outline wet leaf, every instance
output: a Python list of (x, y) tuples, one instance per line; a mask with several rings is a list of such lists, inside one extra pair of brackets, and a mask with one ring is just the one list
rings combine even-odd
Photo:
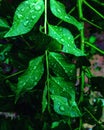
[(44, 4), (43, 0), (27, 0), (23, 2), (17, 7), (17, 8), (15, 12), (12, 26), (9, 31), (8, 31), (4, 37), (8, 37), (17, 36), (19, 35), (28, 33), (34, 26), (37, 21), (38, 21), (42, 14), (44, 10)]
[(55, 95), (51, 95), (51, 97), (54, 103), (54, 111), (59, 114), (62, 115), (72, 117), (77, 117), (81, 116), (81, 114), (79, 110), (75, 101), (71, 101), (64, 97)]
[(72, 82), (68, 82), (70, 81), (63, 79), (65, 78), (59, 77), (52, 77), (51, 75), (50, 82), (50, 90), (51, 94), (56, 95), (62, 96), (67, 98), (71, 100), (75, 100), (75, 94), (74, 83)]
[(49, 30), (49, 34), (48, 35), (55, 39), (61, 44), (63, 45), (63, 50), (62, 51), (66, 53), (72, 54), (76, 56), (81, 56), (85, 55), (81, 50), (77, 48), (74, 42), (74, 38), (70, 31), (68, 29), (58, 26), (54, 26), (49, 24), (48, 26)]
[(76, 79), (76, 75), (75, 77), (76, 73), (76, 68), (74, 64), (69, 62), (68, 59), (64, 58), (66, 57), (61, 54), (56, 53), (54, 52), (50, 52), (49, 55), (49, 66), (53, 73), (57, 76), (63, 77), (71, 81), (75, 81)]
[(16, 101), (20, 96), (20, 95), (33, 89), (38, 83), (42, 76), (44, 72), (44, 68), (43, 59), (45, 57), (41, 56), (39, 57), (38, 57), (30, 61), (29, 65), (26, 71), (23, 75), (18, 78), (18, 81), (16, 93)]
[(79, 22), (72, 16), (66, 13), (65, 8), (65, 6), (63, 4), (56, 0), (50, 0), (50, 7), (51, 11), (53, 14), (54, 15), (58, 18), (62, 19), (62, 20), (75, 26), (80, 30), (83, 29), (83, 25)]

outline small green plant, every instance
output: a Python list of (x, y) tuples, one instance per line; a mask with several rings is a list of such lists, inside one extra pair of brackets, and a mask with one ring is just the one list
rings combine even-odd
[[(0, 125), (0, 130), (15, 129), (19, 129), (29, 130), (40, 129), (44, 130), (55, 129), (61, 129), (60, 126), (65, 127), (71, 130), (83, 130), (83, 123), (87, 121), (83, 119), (86, 114), (89, 114), (90, 118), (94, 120), (96, 125), (97, 123), (102, 129), (102, 125), (83, 104), (85, 101), (84, 89), (85, 85), (85, 74), (90, 80), (93, 76), (89, 70), (90, 65), (88, 59), (89, 54), (87, 51), (87, 47), (91, 47), (93, 51), (94, 50), (104, 55), (104, 51), (96, 47), (93, 43), (95, 39), (88, 39), (85, 37), (84, 30), (85, 30), (84, 23), (86, 22), (98, 29), (103, 29), (103, 27), (85, 18), (84, 13), (84, 7), (90, 10), (103, 20), (104, 16), (88, 2), (85, 0), (69, 1), (71, 2), (66, 1), (66, 7), (64, 1), (60, 0), (26, 0), (19, 3), (15, 2), (9, 7), (14, 9), (13, 18), (11, 15), (5, 16), (4, 13), (5, 18), (0, 17), (0, 36), (1, 40), (0, 47), (0, 88), (0, 102), (1, 106), (0, 111), (4, 112), (7, 111), (13, 112), (17, 112), (17, 116), (15, 116), (15, 120), (1, 118)], [(91, 0), (91, 2), (95, 4), (95, 6), (97, 2), (99, 5), (104, 7), (103, 2), (100, 3), (100, 0), (95, 1)], [(67, 8), (69, 3), (71, 4), (71, 9)], [(79, 82), (78, 86), (75, 85), (77, 80)], [(3, 102), (6, 102), (6, 99), (8, 103), (4, 105)], [(1, 7), (6, 1), (3, 3), (2, 1)], [(76, 123), (76, 126), (72, 125)], [(3, 43), (5, 40), (6, 44)]]

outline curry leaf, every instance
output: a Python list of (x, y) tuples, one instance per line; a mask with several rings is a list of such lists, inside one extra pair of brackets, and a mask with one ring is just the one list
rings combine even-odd
[(67, 78), (72, 81), (75, 81), (76, 68), (74, 64), (69, 62), (69, 60), (65, 58), (66, 57), (61, 54), (56, 53), (54, 52), (50, 52), (49, 55), (49, 66), (50, 68), (56, 76), (59, 76)]
[(44, 10), (44, 4), (43, 0), (27, 0), (23, 2), (22, 2), (17, 8), (14, 15), (13, 24), (9, 31), (9, 33), (8, 31), (4, 37), (18, 36), (19, 35), (27, 33), (32, 29), (37, 21), (38, 21), (42, 14)]
[(81, 114), (79, 110), (75, 101), (71, 101), (64, 97), (55, 95), (51, 95), (51, 97), (54, 103), (54, 111), (59, 114), (62, 115), (72, 117), (77, 117), (81, 116)]
[(77, 48), (74, 42), (74, 38), (70, 31), (68, 29), (58, 26), (54, 26), (49, 24), (48, 26), (49, 30), (49, 34), (48, 35), (55, 39), (61, 44), (63, 45), (63, 50), (62, 51), (67, 53), (72, 54), (76, 56), (81, 56), (85, 55), (81, 50)]
[(51, 94), (56, 95), (62, 96), (67, 98), (71, 100), (75, 100), (75, 94), (74, 83), (72, 82), (68, 82), (70, 81), (63, 79), (65, 78), (59, 77), (52, 77), (51, 75), (50, 82), (50, 90)]
[(24, 93), (33, 89), (38, 83), (42, 76), (44, 72), (44, 68), (43, 59), (45, 57), (41, 56), (39, 57), (38, 57), (30, 61), (29, 66), (26, 71), (23, 75), (19, 77), (17, 86), (16, 95), (16, 101), (20, 96), (20, 95)]
[(50, 0), (50, 5), (52, 13), (57, 17), (68, 23), (69, 23), (77, 27), (79, 30), (83, 29), (83, 25), (79, 22), (72, 16), (66, 13), (65, 8), (65, 6), (63, 4), (56, 0)]

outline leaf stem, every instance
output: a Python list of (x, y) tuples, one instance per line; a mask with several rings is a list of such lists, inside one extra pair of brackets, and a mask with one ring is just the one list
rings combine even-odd
[(104, 51), (101, 50), (95, 46), (90, 43), (86, 41), (85, 44), (89, 45), (90, 46), (102, 54), (104, 54)]
[[(81, 72), (81, 82), (80, 95), (79, 103), (81, 103), (83, 100), (83, 94), (84, 84), (84, 79), (85, 81), (84, 77), (85, 79), (83, 68), (83, 67), (82, 65)], [(79, 19), (82, 20), (83, 18), (83, 10), (82, 6), (83, 4), (83, 0), (78, 0), (78, 7), (79, 15)], [(84, 29), (83, 29), (81, 30), (80, 31), (81, 45), (81, 49), (84, 53), (84, 41), (85, 43), (84, 34)], [(82, 24), (84, 24), (83, 22)]]
[(82, 20), (86, 22), (99, 29), (103, 29), (101, 27), (90, 21), (85, 18), (82, 18)]
[(48, 98), (48, 110), (50, 114), (50, 98), (49, 85), (49, 62), (48, 57), (48, 53), (47, 49), (45, 53), (46, 55), (46, 64), (47, 76), (46, 82), (48, 93), (47, 92)]
[(47, 34), (47, 0), (45, 0), (45, 9), (44, 22), (44, 33)]
[(93, 7), (85, 0), (84, 0), (84, 4), (87, 6), (97, 14), (102, 18), (104, 19), (104, 15), (103, 15)]

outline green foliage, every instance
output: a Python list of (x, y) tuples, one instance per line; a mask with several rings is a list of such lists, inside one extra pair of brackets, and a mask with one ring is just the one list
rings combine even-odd
[(50, 68), (56, 76), (60, 76), (66, 78), (68, 78), (70, 80), (75, 81), (76, 68), (75, 65), (69, 62), (67, 58), (66, 60), (66, 57), (61, 54), (59, 54), (54, 52), (50, 52), (49, 55), (49, 66)]
[(49, 36), (50, 36), (55, 39), (61, 44), (63, 45), (63, 47), (62, 52), (63, 52), (75, 55), (76, 56), (81, 56), (85, 55), (81, 50), (77, 48), (74, 42), (74, 38), (70, 31), (67, 29), (62, 27), (50, 25), (48, 25), (49, 29)]
[(75, 26), (80, 30), (83, 29), (83, 25), (79, 22), (72, 16), (66, 13), (65, 8), (65, 6), (63, 4), (56, 0), (50, 0), (50, 4), (51, 10), (54, 15), (62, 20)]
[[(7, 6), (9, 1), (7, 2), (6, 0), (1, 2), (0, 8), (0, 12), (4, 12), (0, 18), (0, 85), (0, 110), (3, 112), (0, 112), (0, 130), (16, 130), (20, 129), (27, 130), (35, 130), (60, 129), (59, 127), (62, 123), (68, 125), (68, 129), (77, 129), (81, 130), (83, 125), (82, 123), (85, 123), (89, 121), (89, 115), (94, 124), (99, 124), (99, 122), (95, 116), (96, 111), (92, 109), (93, 106), (89, 103), (90, 94), (84, 94), (85, 84), (86, 75), (92, 83), (90, 84), (93, 85), (92, 75), (89, 70), (89, 62), (85, 59), (87, 59), (86, 53), (91, 54), (87, 49), (85, 43), (89, 46), (103, 54), (103, 52), (94, 45), (96, 38), (92, 36), (89, 39), (85, 38), (84, 31), (85, 29), (83, 25), (85, 20), (95, 27), (99, 29), (99, 26), (92, 22), (94, 17), (90, 20), (85, 19), (83, 16), (86, 15), (86, 8), (89, 12), (89, 8), (102, 19), (103, 15), (84, 0), (72, 1), (73, 2), (67, 1), (49, 0), (32, 0), (10, 1), (12, 2), (10, 7)], [(10, 118), (9, 112), (15, 113), (15, 118)], [(103, 88), (97, 89), (94, 88), (92, 89), (101, 91)], [(97, 81), (96, 85), (93, 86), (99, 86)], [(101, 1), (96, 0), (97, 3)], [(98, 109), (102, 107), (99, 105)], [(11, 28), (9, 24), (12, 24)], [(82, 63), (83, 61), (88, 63)], [(67, 13), (70, 9), (71, 11)], [(8, 28), (10, 30), (7, 32)], [(95, 106), (96, 110), (98, 108)], [(95, 7), (97, 6), (95, 3)], [(90, 112), (90, 108), (92, 112)]]
[(4, 37), (8, 37), (21, 35), (29, 32), (34, 26), (41, 16), (44, 10), (44, 4), (43, 0), (27, 0), (23, 2), (17, 7), (17, 8), (15, 12), (12, 26), (9, 31), (9, 33), (8, 31)]
[(44, 68), (43, 59), (45, 57), (41, 56), (39, 57), (38, 57), (34, 59), (29, 62), (29, 65), (27, 69), (24, 74), (19, 77), (17, 86), (16, 95), (16, 102), (18, 98), (19, 98), (22, 92), (22, 94), (33, 89), (38, 83), (42, 76), (44, 72)]

